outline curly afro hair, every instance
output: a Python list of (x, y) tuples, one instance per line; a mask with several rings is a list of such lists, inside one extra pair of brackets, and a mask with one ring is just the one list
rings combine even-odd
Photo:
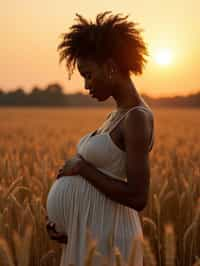
[(68, 71), (70, 79), (76, 65), (78, 57), (88, 58), (99, 64), (103, 63), (110, 58), (114, 61), (119, 71), (125, 75), (130, 75), (131, 71), (134, 75), (142, 74), (143, 68), (147, 61), (145, 56), (149, 56), (146, 45), (142, 38), (140, 33), (143, 29), (137, 29), (136, 26), (138, 23), (127, 21), (128, 15), (124, 17), (121, 14), (111, 15), (111, 11), (107, 11), (97, 15), (95, 23), (88, 21), (80, 15), (76, 14), (78, 22), (70, 27), (70, 31), (66, 33), (62, 33), (62, 40), (57, 49), (59, 52), (59, 64), (65, 59), (66, 61), (66, 67)]

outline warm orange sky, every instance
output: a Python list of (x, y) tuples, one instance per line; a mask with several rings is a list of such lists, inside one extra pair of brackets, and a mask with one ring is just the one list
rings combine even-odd
[[(83, 89), (83, 80), (76, 71), (69, 82), (67, 78), (67, 73), (63, 64), (59, 66), (58, 61), (58, 55), (56, 48), (60, 40), (59, 36), (62, 32), (66, 32), (71, 24), (74, 23), (75, 13), (79, 13), (87, 18), (95, 19), (97, 13), (110, 10), (114, 13), (119, 13), (130, 14), (129, 19), (140, 23), (140, 27), (144, 29), (143, 36), (148, 45), (150, 54), (149, 61), (141, 76), (131, 76), (139, 92), (144, 92), (152, 96), (179, 95), (183, 95), (197, 91), (200, 87), (200, 77), (199, 73), (200, 65), (200, 15), (199, 17), (200, 4), (200, 0), (153, 0), (149, 1), (145, 0), (136, 1), (130, 0), (121, 1), (115, 0), (103, 0), (99, 1), (86, 0), (82, 1), (46, 0), (41, 1), (37, 0), (32, 1), (18, 0), (9, 0), (1, 2), (0, 17), (1, 32), (0, 51), (0, 87), (4, 90), (12, 90), (18, 87), (22, 87), (28, 92), (36, 85), (43, 88), (50, 83), (54, 82), (58, 82), (65, 88), (65, 92), (70, 92)], [(167, 65), (160, 64), (156, 61), (163, 60), (159, 56), (160, 49), (166, 49), (170, 50), (171, 62)]]

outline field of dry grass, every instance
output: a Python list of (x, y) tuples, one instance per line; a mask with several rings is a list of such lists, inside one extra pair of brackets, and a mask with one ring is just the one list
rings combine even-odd
[[(57, 172), (64, 160), (75, 154), (75, 146), (80, 137), (88, 132), (96, 129), (102, 123), (110, 109), (76, 109), (2, 108), (0, 112), (0, 239), (0, 266), (19, 266), (58, 266), (61, 249), (60, 245), (49, 239), (45, 229), (45, 205), (48, 192)], [(185, 266), (200, 265), (200, 134), (199, 122), (200, 110), (194, 109), (153, 109), (155, 117), (155, 144), (150, 156), (151, 162), (151, 186), (148, 206), (140, 213), (144, 234), (146, 240), (143, 244), (145, 253), (145, 266)], [(116, 265), (120, 265), (120, 254), (116, 251)], [(86, 264), (90, 266), (90, 258), (86, 259)]]

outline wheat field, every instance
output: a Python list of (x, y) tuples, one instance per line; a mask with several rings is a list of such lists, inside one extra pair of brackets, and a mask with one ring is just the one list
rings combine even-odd
[[(46, 232), (45, 223), (45, 217), (46, 213), (45, 206), (48, 192), (54, 180), (58, 170), (62, 166), (64, 161), (74, 155), (77, 142), (81, 136), (99, 127), (111, 109), (79, 108), (2, 108), (0, 112), (0, 240), (0, 266), (58, 266), (61, 252), (61, 246), (54, 241), (50, 240)], [(153, 150), (150, 154), (151, 168), (151, 182), (148, 205), (140, 214), (145, 239), (143, 240), (144, 254), (144, 266), (195, 266), (200, 265), (200, 125), (199, 121), (200, 109), (160, 109), (153, 109), (155, 121), (155, 142)], [(92, 257), (95, 251), (95, 246), (91, 240), (90, 250), (85, 260), (85, 265), (92, 265)], [(116, 266), (123, 265), (119, 250), (115, 248)], [(134, 242), (127, 266), (138, 266), (131, 263), (134, 255)]]

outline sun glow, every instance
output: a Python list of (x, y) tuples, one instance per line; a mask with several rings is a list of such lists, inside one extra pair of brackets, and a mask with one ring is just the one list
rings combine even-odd
[(165, 66), (166, 65), (168, 65), (172, 63), (172, 51), (170, 49), (166, 48), (161, 48), (163, 49), (160, 49), (155, 52), (155, 56), (154, 57), (157, 64)]

